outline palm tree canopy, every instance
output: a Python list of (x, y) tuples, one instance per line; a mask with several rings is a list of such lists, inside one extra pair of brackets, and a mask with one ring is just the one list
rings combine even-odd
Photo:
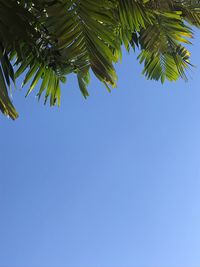
[(163, 83), (166, 79), (172, 81), (182, 78), (187, 79), (185, 72), (190, 64), (190, 54), (184, 44), (190, 44), (193, 33), (192, 26), (200, 27), (200, 2), (195, 0), (94, 0), (0, 0), (0, 110), (14, 120), (18, 115), (10, 99), (9, 89), (16, 79), (24, 72), (23, 86), (29, 83), (27, 96), (39, 82), (39, 89), (37, 93), (38, 99), (44, 94), (44, 102), (50, 101), (50, 105), (60, 105), (60, 98), (61, 94), (60, 83), (65, 83), (67, 74), (76, 73), (81, 92), (85, 98), (89, 95), (87, 89), (90, 79), (90, 70), (109, 89), (116, 86), (117, 76), (113, 64), (121, 60), (122, 54), (121, 50), (123, 45), (128, 51), (137, 47), (139, 51), (138, 60), (144, 65), (143, 74), (149, 79), (159, 80)]

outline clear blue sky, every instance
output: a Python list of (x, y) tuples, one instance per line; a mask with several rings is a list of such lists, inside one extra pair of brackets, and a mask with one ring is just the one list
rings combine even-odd
[(188, 82), (167, 83), (163, 86), (159, 83), (147, 81), (141, 75), (141, 68), (133, 56), (124, 55), (123, 63), (117, 66), (119, 78), (118, 87), (110, 95), (101, 84), (93, 79), (90, 88), (90, 96), (86, 102), (79, 92), (76, 81), (73, 77), (69, 78), (68, 83), (63, 89), (61, 109), (45, 107), (35, 99), (34, 93), (28, 98), (24, 100), (25, 90), (14, 92), (14, 101), (20, 114), (19, 120), (13, 122), (1, 116), (0, 151), (0, 267), (200, 267), (200, 90), (200, 58), (199, 53), (200, 33), (191, 49), (193, 56), (193, 63), (199, 67), (192, 70), (191, 77)]

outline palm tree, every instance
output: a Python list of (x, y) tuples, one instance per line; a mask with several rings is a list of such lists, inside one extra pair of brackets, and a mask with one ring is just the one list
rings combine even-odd
[(85, 98), (89, 95), (87, 88), (90, 78), (90, 69), (103, 84), (110, 91), (110, 87), (115, 87), (117, 78), (113, 64), (119, 61), (122, 56), (121, 50), (123, 45), (128, 51), (131, 49), (140, 51), (138, 56), (139, 62), (144, 64), (143, 74), (149, 79), (161, 80), (162, 83), (167, 79), (171, 81), (181, 78), (187, 79), (185, 72), (190, 64), (189, 60), (190, 54), (183, 44), (190, 44), (193, 36), (192, 26), (200, 27), (200, 6), (199, 1), (179, 0), (17, 0), (0, 0), (0, 110), (14, 120), (18, 115), (9, 97), (9, 91), (16, 78), (25, 72), (23, 86), (30, 82), (27, 96), (35, 87), (39, 83), (37, 95), (39, 99), (44, 92), (44, 103), (49, 99), (50, 105), (60, 104), (60, 83), (66, 82), (66, 76), (71, 73), (76, 73), (81, 92)]

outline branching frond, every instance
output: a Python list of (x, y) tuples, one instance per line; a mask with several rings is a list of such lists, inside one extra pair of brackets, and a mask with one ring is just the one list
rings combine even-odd
[(17, 77), (24, 73), (23, 86), (29, 84), (27, 95), (31, 93), (37, 85), (38, 89), (37, 95), (39, 99), (44, 95), (44, 102), (50, 101), (50, 105), (60, 104), (61, 93), (60, 84), (66, 81), (66, 76), (71, 73), (76, 73), (81, 92), (85, 98), (90, 94), (87, 89), (90, 79), (91, 70), (101, 82), (105, 84), (106, 88), (110, 91), (110, 87), (116, 87), (117, 76), (113, 65), (120, 60), (122, 55), (120, 48), (124, 45), (128, 51), (136, 46), (140, 49), (139, 62), (144, 64), (144, 74), (147, 78), (164, 81), (166, 79), (172, 81), (180, 78), (187, 79), (185, 72), (190, 64), (189, 60), (190, 52), (184, 47), (184, 43), (189, 44), (193, 34), (192, 29), (188, 25), (200, 27), (200, 3), (196, 0), (102, 0), (96, 1), (92, 0), (0, 0), (0, 111), (14, 119), (18, 116), (9, 97), (9, 90)]

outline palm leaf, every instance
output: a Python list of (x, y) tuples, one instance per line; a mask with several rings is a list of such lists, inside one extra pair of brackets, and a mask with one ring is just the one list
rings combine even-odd
[[(180, 78), (187, 79), (186, 70), (190, 64), (189, 59), (190, 53), (182, 44), (190, 44), (190, 40), (193, 36), (192, 30), (188, 27), (188, 23), (194, 26), (200, 27), (200, 5), (198, 0), (115, 0), (29, 0), (0, 0), (0, 81), (0, 110), (14, 119), (18, 116), (9, 97), (8, 90), (17, 77), (24, 75), (23, 86), (30, 84), (26, 95), (30, 94), (39, 83), (38, 100), (43, 94), (45, 104), (49, 99), (50, 105), (60, 104), (61, 89), (59, 84), (66, 81), (66, 76), (72, 72), (76, 74), (81, 92), (85, 98), (89, 95), (87, 87), (89, 83), (89, 74), (91, 70), (110, 92), (110, 87), (115, 87), (117, 79), (114, 64), (120, 60), (122, 56), (121, 48), (123, 44), (129, 52), (130, 47), (141, 49), (139, 56), (140, 63), (144, 64), (144, 75), (149, 79), (161, 80), (163, 83), (166, 78), (171, 81)], [(14, 74), (13, 61), (17, 69)]]

